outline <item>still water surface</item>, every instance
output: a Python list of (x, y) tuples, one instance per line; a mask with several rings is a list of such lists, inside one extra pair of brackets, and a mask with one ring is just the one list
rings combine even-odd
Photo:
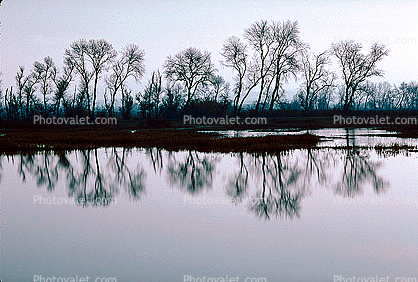
[[(392, 282), (397, 277), (418, 277), (418, 189), (416, 181), (418, 173), (418, 153), (411, 151), (394, 152), (389, 150), (384, 153), (369, 149), (330, 149), (294, 150), (271, 155), (204, 153), (192, 151), (171, 152), (154, 149), (138, 149), (109, 148), (95, 150), (14, 155), (1, 157), (2, 218), (1, 235), (1, 281), (34, 281), (34, 277), (67, 277), (114, 278), (118, 281), (188, 281), (184, 278), (239, 277), (241, 282), (248, 278), (264, 278), (268, 281), (334, 281), (334, 277), (389, 277)], [(357, 142), (370, 144), (391, 142), (380, 136), (367, 141), (361, 132), (323, 130), (322, 134), (340, 135), (333, 142)], [(402, 140), (412, 145), (416, 140)]]

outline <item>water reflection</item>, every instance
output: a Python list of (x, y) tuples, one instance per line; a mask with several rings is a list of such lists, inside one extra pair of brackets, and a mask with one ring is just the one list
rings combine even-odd
[[(108, 148), (66, 152), (45, 152), (34, 154), (23, 154), (6, 157), (14, 163), (23, 182), (29, 177), (35, 179), (38, 186), (53, 192), (60, 183), (64, 183), (68, 196), (82, 206), (109, 206), (113, 199), (123, 194), (133, 201), (140, 201), (147, 192), (147, 174), (154, 174), (160, 183), (165, 182), (169, 186), (179, 190), (192, 197), (199, 197), (204, 192), (211, 193), (215, 182), (223, 191), (224, 195), (238, 204), (245, 203), (249, 212), (262, 219), (279, 218), (300, 218), (303, 199), (311, 194), (313, 187), (331, 188), (334, 194), (346, 197), (355, 197), (362, 194), (369, 184), (377, 195), (389, 187), (389, 183), (379, 173), (383, 162), (369, 156), (371, 151), (352, 147), (348, 149), (317, 149), (284, 151), (273, 154), (250, 154), (243, 152), (227, 154), (205, 153), (193, 151), (171, 152), (155, 148), (139, 149)], [(346, 142), (353, 142), (348, 137)]]
[(213, 173), (217, 162), (219, 158), (213, 155), (201, 154), (193, 151), (189, 151), (183, 156), (179, 156), (179, 154), (170, 154), (167, 159), (168, 165), (167, 174), (170, 185), (186, 191), (191, 195), (195, 195), (206, 189), (212, 188)]
[(384, 178), (378, 175), (377, 172), (383, 163), (370, 160), (369, 151), (361, 150), (356, 146), (354, 130), (352, 129), (346, 129), (346, 147), (349, 149), (345, 149), (342, 158), (342, 164), (343, 164), (338, 182), (334, 185), (333, 189), (335, 193), (344, 197), (354, 197), (363, 193), (363, 188), (368, 182), (371, 183), (375, 193), (378, 194), (384, 190), (389, 184)]
[(128, 158), (133, 156), (131, 151), (125, 148), (124, 147), (119, 155), (115, 147), (113, 148), (110, 155), (108, 157), (108, 164), (112, 172), (111, 175), (115, 176), (113, 187), (123, 187), (131, 199), (138, 200), (146, 192), (145, 187), (146, 173), (142, 166), (138, 162), (134, 168), (130, 168), (126, 163)]
[[(45, 187), (49, 191), (53, 191), (59, 182), (60, 178), (65, 179), (68, 193), (68, 197), (74, 199), (76, 203), (79, 203), (84, 206), (93, 205), (109, 205), (119, 192), (120, 188), (125, 189), (130, 198), (139, 199), (141, 195), (145, 193), (145, 173), (139, 164), (133, 169), (129, 168), (125, 163), (127, 158), (131, 157), (129, 150), (124, 149), (119, 154), (116, 149), (106, 150), (104, 156), (99, 157), (98, 149), (87, 150), (71, 152), (45, 152), (37, 154), (22, 154), (12, 157), (13, 161), (17, 159), (18, 172), (24, 182), (28, 175), (36, 180), (38, 187)], [(105, 163), (99, 160), (105, 158)]]
[(363, 187), (370, 182), (376, 194), (378, 194), (386, 189), (389, 184), (384, 178), (377, 173), (382, 164), (381, 162), (371, 161), (367, 151), (361, 151), (355, 148), (346, 150), (343, 156), (341, 157), (343, 166), (340, 173), (339, 181), (334, 185), (333, 189), (335, 193), (344, 197), (354, 197), (363, 193)]
[(300, 166), (296, 164), (291, 164), (286, 152), (273, 155), (267, 155), (257, 156), (253, 158), (253, 166), (257, 179), (261, 179), (261, 189), (257, 189), (253, 199), (251, 200), (249, 209), (259, 217), (268, 219), (271, 215), (275, 215), (279, 217), (286, 216), (291, 218), (295, 217), (299, 217), (300, 203), (305, 194), (305, 186), (299, 184), (304, 175)]

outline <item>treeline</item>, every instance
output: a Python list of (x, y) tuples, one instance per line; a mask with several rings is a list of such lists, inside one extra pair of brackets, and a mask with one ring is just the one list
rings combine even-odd
[[(343, 41), (332, 44), (331, 48), (317, 53), (311, 51), (309, 45), (300, 40), (298, 23), (289, 21), (277, 22), (259, 21), (244, 30), (243, 39), (236, 36), (229, 37), (221, 49), (222, 65), (234, 71), (233, 86), (222, 76), (218, 75), (210, 53), (191, 47), (167, 58), (163, 66), (163, 71), (155, 70), (146, 84), (144, 90), (136, 93), (130, 87), (141, 80), (145, 73), (145, 51), (135, 44), (129, 44), (118, 53), (105, 39), (77, 40), (64, 51), (63, 68), (59, 70), (51, 57), (46, 57), (40, 62), (36, 61), (28, 72), (22, 65), (15, 75), (15, 84), (1, 92), (0, 117), (9, 120), (31, 120), (33, 115), (54, 116), (116, 116), (127, 120), (133, 117), (152, 118), (177, 118), (184, 114), (209, 115), (240, 114), (244, 112), (272, 114), (289, 110), (308, 113), (319, 111), (340, 110), (344, 111), (353, 110), (393, 111), (418, 110), (418, 84), (414, 82), (404, 82), (397, 86), (387, 82), (373, 83), (368, 79), (385, 74), (375, 65), (389, 54), (387, 47), (377, 43), (373, 44), (368, 54), (363, 54), (361, 44), (351, 41)], [(285, 87), (292, 78), (300, 84), (299, 90), (292, 99), (286, 98)], [(330, 70), (331, 58), (336, 59), (340, 67), (340, 82), (337, 84), (337, 74)], [(248, 98), (255, 95), (254, 103), (249, 103)], [(98, 103), (99, 98), (105, 102)]]

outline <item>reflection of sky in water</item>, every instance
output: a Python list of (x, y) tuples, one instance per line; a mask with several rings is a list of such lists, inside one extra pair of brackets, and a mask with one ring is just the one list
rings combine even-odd
[[(416, 153), (382, 158), (373, 151), (298, 150), (274, 156), (253, 156), (245, 154), (212, 154), (135, 149), (130, 151), (119, 149), (101, 149), (88, 152), (72, 152), (65, 155), (49, 155), (39, 154), (32, 159), (15, 156), (2, 159), (2, 281), (32, 281), (33, 275), (54, 276), (118, 277), (118, 281), (183, 281), (183, 275), (214, 276), (267, 277), (268, 281), (333, 281), (333, 275), (360, 276), (407, 276), (416, 275), (416, 256), (418, 252), (417, 227), (414, 221), (417, 217), (418, 196), (415, 180), (418, 170)], [(34, 196), (53, 197), (66, 199), (95, 192), (103, 196), (104, 191), (117, 199), (107, 207), (84, 207), (71, 205), (47, 205), (33, 204)], [(268, 221), (263, 210), (251, 209), (250, 204), (185, 204), (186, 199), (229, 199), (236, 196), (277, 201), (286, 212), (270, 207)], [(285, 207), (297, 194), (299, 210), (296, 217), (291, 208), (286, 211)], [(417, 199), (413, 204), (395, 204), (399, 200)], [(20, 168), (24, 171), (25, 179), (18, 173)], [(50, 179), (54, 183), (51, 189), (47, 189)], [(382, 200), (383, 204), (369, 202), (378, 199)], [(83, 186), (86, 168), (89, 174)], [(98, 182), (102, 181), (103, 190), (93, 188), (100, 187)], [(74, 182), (71, 191), (68, 184)]]
[[(304, 134), (308, 132), (318, 136), (324, 137), (325, 141), (317, 145), (321, 147), (326, 146), (347, 146), (347, 141), (350, 146), (354, 144), (358, 146), (374, 146), (379, 144), (388, 145), (395, 143), (402, 144), (406, 144), (414, 146), (418, 146), (418, 139), (408, 138), (391, 137), (390, 135), (397, 133), (384, 130), (367, 128), (349, 129), (347, 130), (343, 128), (328, 128), (326, 129), (309, 130), (287, 129), (277, 129), (268, 131), (264, 130), (235, 130), (215, 131), (218, 133), (230, 137), (246, 137), (255, 136), (278, 135)], [(384, 134), (386, 136), (380, 136)]]

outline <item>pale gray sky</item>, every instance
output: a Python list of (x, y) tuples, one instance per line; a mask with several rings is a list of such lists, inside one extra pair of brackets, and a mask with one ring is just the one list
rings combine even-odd
[[(141, 84), (145, 84), (152, 71), (162, 67), (166, 56), (192, 46), (211, 52), (216, 66), (228, 81), (232, 82), (232, 72), (221, 67), (219, 62), (221, 49), (227, 38), (233, 35), (241, 37), (245, 28), (249, 27), (251, 23), (264, 19), (277, 21), (290, 20), (299, 22), (302, 40), (310, 44), (313, 51), (318, 52), (330, 48), (331, 43), (345, 39), (353, 39), (363, 44), (366, 53), (373, 42), (378, 41), (386, 44), (391, 51), (388, 57), (379, 63), (379, 67), (386, 71), (385, 77), (376, 81), (384, 80), (398, 84), (403, 81), (418, 80), (418, 1), (397, 0), (357, 1), (310, 1), (226, 0), (203, 1), (199, 0), (156, 0), (150, 1), (116, 0), (38, 0), (4, 0), (1, 7), (2, 33), (2, 58), (3, 88), (14, 84), (14, 77), (19, 65), (24, 65), (28, 70), (36, 60), (40, 61), (46, 56), (51, 56), (58, 66), (62, 66), (62, 54), (72, 41), (81, 38), (105, 38), (118, 50), (129, 43), (139, 44), (146, 52), (146, 63), (147, 73)], [(334, 57), (333, 62), (336, 67), (336, 61)], [(138, 86), (137, 92), (143, 86)]]

